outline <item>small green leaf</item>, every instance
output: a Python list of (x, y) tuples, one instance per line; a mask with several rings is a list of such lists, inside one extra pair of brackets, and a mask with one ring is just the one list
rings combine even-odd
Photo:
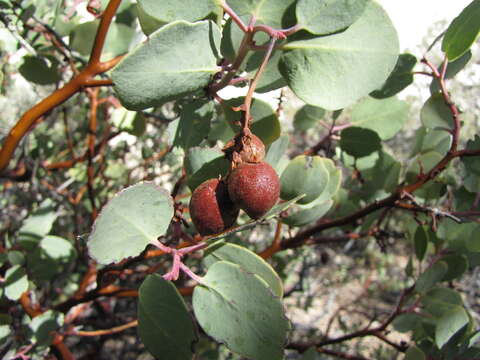
[(8, 269), (5, 274), (4, 293), (7, 298), (13, 301), (18, 300), (23, 293), (28, 290), (28, 280), (26, 272), (24, 268), (19, 265), (15, 265)]
[(392, 324), (396, 331), (403, 333), (409, 332), (410, 331), (414, 331), (417, 327), (417, 326), (421, 324), (422, 320), (421, 316), (415, 313), (404, 313), (396, 317)]
[(349, 127), (341, 132), (340, 146), (343, 151), (352, 156), (356, 158), (359, 158), (367, 156), (381, 149), (381, 140), (377, 133), (374, 131), (357, 127)]
[(449, 129), (453, 127), (453, 117), (451, 112), (448, 106), (446, 105), (442, 95), (440, 93), (436, 93), (431, 96), (424, 105), (421, 111), (421, 118), (423, 125), (427, 128), (435, 129), (436, 128), (445, 129)]
[(291, 7), (295, 2), (295, 0), (284, 0), (280, 1), (276, 0), (229, 0), (228, 4), (235, 12), (238, 16), (247, 16), (247, 18), (254, 16), (257, 24), (264, 24), (278, 29), (288, 27), (294, 25), (291, 18), (286, 15), (292, 10)]
[(280, 179), (281, 185), (281, 192), (280, 197), (285, 200), (289, 200), (305, 193), (305, 197), (298, 201), (301, 204), (307, 204), (318, 198), (326, 188), (329, 181), (329, 174), (320, 156), (310, 156), (300, 155), (292, 159), (282, 174)]
[(168, 193), (151, 183), (141, 183), (127, 188), (119, 193), (105, 206), (93, 225), (93, 229), (89, 237), (88, 244), (89, 253), (98, 263), (107, 264), (120, 261), (125, 258), (139, 255), (147, 245), (165, 233), (173, 216), (173, 201)]
[(182, 21), (176, 21), (165, 26), (153, 34), (147, 42), (143, 43), (123, 59), (115, 68), (112, 73), (112, 77), (117, 94), (125, 107), (132, 110), (139, 110), (160, 105), (166, 102), (180, 98), (200, 90), (208, 84), (212, 75), (219, 70), (216, 64), (218, 53), (217, 48), (220, 41), (220, 30), (214, 23), (207, 21), (198, 22), (193, 24)]
[(369, 97), (367, 97), (352, 107), (351, 121), (355, 126), (372, 130), (376, 132), (382, 140), (387, 140), (391, 138), (402, 129), (409, 116), (409, 106), (407, 102), (399, 100), (393, 97), (386, 99), (379, 100)]
[[(474, 156), (468, 157), (469, 156), (461, 158), (464, 165), (468, 172), (472, 172), (473, 173), (478, 177), (480, 174), (480, 160), (478, 156)], [(473, 151), (475, 151), (480, 150), (480, 136), (476, 135), (475, 135), (474, 139), (467, 142), (466, 150)]]
[(23, 58), (23, 62), (19, 69), (20, 74), (27, 80), (40, 85), (45, 85), (52, 84), (56, 83), (61, 80), (61, 76), (58, 70), (58, 61), (54, 57), (50, 57), (28, 56), (28, 55)]
[(418, 226), (414, 236), (415, 253), (418, 260), (421, 261), (423, 260), (427, 249), (428, 243), (428, 236), (423, 226)]
[(436, 283), (441, 281), (444, 277), (448, 270), (448, 264), (442, 261), (438, 261), (419, 276), (416, 283), (415, 288), (416, 292), (425, 292), (432, 288)]
[(412, 71), (417, 62), (416, 57), (408, 53), (399, 55), (397, 62), (394, 69), (385, 82), (381, 88), (370, 93), (370, 96), (379, 99), (387, 98), (395, 95), (403, 90), (410, 85), (413, 81), (413, 75)]
[[(119, 55), (127, 53), (134, 38), (135, 34), (135, 30), (127, 25), (114, 22), (110, 25), (105, 42), (105, 46), (102, 52), (102, 58), (107, 60)], [(75, 26), (70, 34), (70, 46), (81, 54), (86, 56), (90, 54), (94, 43), (97, 30), (99, 24), (99, 20), (93, 20), (95, 21), (86, 22)]]
[(139, 290), (138, 311), (138, 330), (140, 338), (150, 353), (159, 359), (184, 360), (191, 360), (192, 356), (193, 344), (197, 341), (197, 337), (193, 321), (188, 311), (186, 304), (176, 288), (171, 282), (164, 280), (159, 274), (149, 275), (142, 284)]
[(63, 325), (64, 319), (64, 315), (61, 313), (49, 310), (33, 318), (29, 326), (32, 331), (34, 335), (34, 340), (38, 346), (48, 346), (52, 344), (53, 340), (53, 333), (57, 330)]
[(213, 102), (202, 99), (187, 103), (182, 106), (180, 118), (170, 123), (167, 130), (170, 136), (170, 143), (186, 150), (192, 147), (199, 145), (208, 135), (212, 118), (214, 113), (214, 106)]
[(453, 335), (454, 335), (466, 325), (469, 323), (469, 318), (464, 308), (459, 306), (455, 306), (452, 310), (448, 312), (437, 321), (435, 331), (435, 341), (438, 347), (441, 348), (448, 342)]
[(452, 22), (449, 26), (444, 36), (442, 44), (442, 49), (446, 54), (449, 60), (453, 61), (463, 55), (467, 51), (468, 51), (477, 38), (480, 31), (480, 23), (478, 20), (480, 17), (480, 0), (473, 0)]
[(398, 57), (399, 47), (397, 34), (389, 18), (381, 6), (376, 1), (369, 1), (361, 17), (345, 31), (328, 36), (290, 42), (282, 47), (285, 52), (280, 63), (280, 71), (295, 94), (306, 103), (330, 110), (342, 109), (353, 104), (360, 98), (381, 87), (394, 68)]
[(138, 6), (139, 19), (142, 29), (146, 35), (149, 35), (162, 26), (174, 21), (181, 20), (192, 22), (205, 18), (212, 13), (218, 11), (218, 5), (216, 0), (183, 0), (180, 7), (177, 0), (168, 0), (160, 2), (157, 0), (138, 0), (137, 6)]
[(346, 28), (355, 22), (362, 14), (368, 1), (364, 0), (299, 0), (296, 7), (296, 12), (298, 23), (306, 30), (314, 34), (328, 34), (340, 31)]
[[(253, 121), (251, 127), (252, 132), (262, 140), (265, 146), (269, 146), (274, 141), (279, 138), (281, 131), (281, 126), (277, 115), (271, 106), (262, 100), (253, 98), (251, 109), (251, 116), (253, 117)], [(244, 103), (244, 97), (239, 97), (231, 99), (222, 102), (222, 107), (224, 112), (225, 120), (236, 133), (241, 129), (237, 124), (241, 118), (241, 112), (235, 111), (232, 108), (240, 106)]]
[[(204, 261), (207, 267), (211, 267), (215, 263), (219, 261), (228, 261), (238, 265), (248, 272), (255, 274), (262, 278), (268, 284), (274, 295), (281, 298), (283, 295), (283, 286), (279, 277), (273, 268), (264, 260), (253, 252), (241, 246), (229, 243), (213, 244), (213, 251), (209, 252), (207, 256), (205, 256)], [(207, 247), (206, 252), (210, 251)]]
[(9, 251), (8, 252), (8, 260), (12, 266), (17, 265), (23, 265), (25, 262), (25, 256), (22, 252), (13, 250)]
[(187, 175), (187, 184), (192, 191), (203, 182), (209, 179), (226, 175), (229, 169), (229, 163), (222, 152), (216, 149), (195, 147), (188, 150), (184, 163)]
[(311, 207), (311, 203), (305, 206), (296, 206), (294, 209), (299, 211), (296, 211), (286, 217), (281, 219), (282, 222), (290, 226), (295, 227), (299, 227), (314, 223), (323, 216), (329, 211), (333, 204), (333, 200), (327, 200), (319, 199), (323, 201), (319, 201), (317, 198), (313, 203), (317, 205)]
[[(468, 268), (468, 259), (463, 255), (457, 255), (453, 254), (451, 255), (447, 255), (441, 259), (446, 262), (448, 266), (448, 270), (443, 279), (443, 281), (451, 281), (458, 278), (466, 272)], [(474, 233), (478, 236), (476, 232)]]
[(290, 142), (288, 135), (282, 135), (270, 145), (267, 151), (264, 161), (268, 163), (277, 170), (277, 166), (282, 158), (284, 156)]
[(305, 131), (313, 127), (325, 116), (326, 112), (324, 109), (314, 106), (309, 105), (305, 105), (297, 111), (295, 115), (293, 124), (295, 131)]
[(42, 238), (49, 233), (54, 223), (58, 216), (52, 203), (51, 200), (44, 200), (37, 209), (26, 218), (19, 231), (19, 235), (18, 239), (22, 246), (35, 245)]
[(223, 261), (218, 261), (211, 266), (203, 279), (203, 283), (195, 288), (192, 301), (196, 317), (205, 332), (217, 341), (225, 344), (230, 350), (248, 358), (276, 360), (283, 359), (283, 349), (290, 326), (285, 316), (281, 301), (271, 293), (265, 281), (256, 275), (247, 272), (238, 265)]
[(44, 252), (48, 257), (54, 260), (62, 262), (68, 262), (73, 259), (76, 255), (76, 251), (72, 243), (67, 240), (57, 236), (49, 235), (41, 240), (39, 246)]

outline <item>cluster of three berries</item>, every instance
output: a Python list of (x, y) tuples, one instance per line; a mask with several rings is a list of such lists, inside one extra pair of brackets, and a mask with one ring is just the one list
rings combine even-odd
[(194, 190), (189, 205), (190, 215), (199, 233), (204, 236), (223, 232), (235, 223), (241, 208), (251, 219), (258, 219), (265, 215), (277, 202), (280, 194), (280, 182), (276, 172), (268, 163), (263, 162), (264, 146), (260, 139), (252, 134), (253, 142), (256, 147), (263, 147), (263, 153), (259, 156), (240, 156), (240, 160), (224, 179), (210, 179), (205, 181)]

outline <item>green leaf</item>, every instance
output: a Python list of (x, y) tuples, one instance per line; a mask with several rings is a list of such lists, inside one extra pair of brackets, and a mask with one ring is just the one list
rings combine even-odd
[(324, 109), (314, 106), (309, 105), (305, 105), (297, 111), (295, 115), (293, 124), (295, 131), (305, 131), (313, 127), (324, 117), (326, 112)]
[(392, 324), (395, 330), (399, 332), (404, 333), (415, 330), (419, 324), (421, 324), (422, 320), (421, 316), (415, 313), (403, 313), (405, 314), (401, 314), (395, 318)]
[(202, 99), (187, 103), (182, 106), (180, 118), (170, 123), (167, 130), (170, 136), (170, 143), (186, 150), (192, 147), (199, 145), (208, 135), (210, 128), (211, 120), (214, 114), (214, 104), (210, 101)]
[(448, 264), (442, 261), (438, 261), (419, 276), (416, 283), (415, 288), (416, 292), (426, 292), (431, 288), (438, 282), (442, 281), (444, 277), (448, 270)]
[(177, 0), (168, 0), (159, 2), (158, 0), (139, 0), (137, 4), (140, 24), (145, 34), (149, 35), (162, 26), (174, 21), (181, 20), (192, 22), (205, 18), (212, 13), (218, 11), (218, 5), (216, 0), (183, 0), (180, 7)]
[(480, 23), (478, 20), (480, 17), (480, 0), (473, 0), (452, 22), (449, 26), (444, 36), (442, 44), (442, 49), (446, 54), (449, 60), (453, 61), (463, 55), (467, 51), (468, 51), (477, 38), (480, 31)]
[(0, 325), (0, 345), (3, 345), (11, 335), (12, 334), (12, 330), (9, 325)]
[(378, 99), (387, 98), (395, 95), (403, 90), (410, 85), (413, 81), (413, 75), (412, 71), (417, 62), (416, 57), (408, 53), (399, 55), (395, 67), (385, 82), (380, 89), (374, 91), (369, 95)]
[(279, 298), (273, 295), (265, 281), (256, 275), (247, 272), (238, 265), (223, 261), (218, 261), (211, 266), (203, 279), (203, 283), (195, 288), (192, 301), (196, 317), (205, 332), (217, 341), (225, 344), (230, 350), (248, 358), (276, 360), (283, 359), (283, 349), (290, 326), (285, 316), (282, 304)]
[(305, 206), (298, 206), (294, 208), (300, 210), (294, 212), (286, 217), (281, 219), (282, 222), (290, 226), (295, 227), (299, 227), (314, 223), (323, 216), (329, 211), (333, 204), (333, 200), (326, 200), (318, 201), (318, 199), (312, 202), (317, 205), (311, 207), (311, 203)]
[[(119, 55), (127, 53), (134, 38), (135, 34), (135, 30), (127, 25), (114, 22), (110, 25), (105, 42), (105, 46), (102, 52), (102, 60), (106, 59), (107, 60)], [(90, 55), (94, 43), (97, 30), (99, 24), (99, 20), (95, 20), (77, 25), (75, 27), (70, 34), (70, 46), (84, 56)]]
[(25, 262), (25, 256), (22, 252), (13, 250), (14, 251), (10, 250), (12, 251), (8, 251), (8, 256), (7, 254), (8, 260), (12, 266), (17, 265), (23, 265)]
[(418, 260), (421, 261), (423, 260), (427, 249), (428, 243), (428, 236), (423, 226), (418, 226), (414, 236), (415, 253)]
[[(466, 272), (468, 268), (468, 259), (463, 255), (457, 255), (453, 254), (451, 255), (447, 255), (441, 259), (446, 262), (448, 266), (448, 270), (443, 279), (443, 281), (451, 281), (458, 278)], [(475, 232), (476, 236), (479, 234)]]
[(58, 216), (53, 205), (51, 200), (47, 199), (40, 204), (40, 206), (25, 219), (18, 233), (19, 233), (18, 240), (22, 246), (28, 246), (30, 244), (36, 244), (42, 238), (49, 233), (54, 223)]
[(364, 0), (299, 0), (296, 7), (296, 12), (298, 23), (306, 30), (314, 34), (328, 34), (336, 32), (346, 28), (354, 23), (362, 14), (368, 1)]
[(371, 130), (357, 127), (349, 127), (341, 132), (340, 146), (343, 151), (352, 156), (356, 158), (359, 158), (367, 156), (381, 149), (381, 140), (377, 133)]
[(427, 128), (435, 129), (436, 128), (445, 129), (449, 129), (453, 127), (453, 117), (451, 112), (445, 102), (442, 95), (440, 93), (436, 93), (431, 96), (424, 105), (421, 111), (421, 118), (423, 125)]
[[(253, 98), (251, 108), (251, 116), (253, 117), (253, 121), (251, 127), (252, 132), (262, 140), (266, 147), (268, 146), (277, 139), (278, 139), (281, 133), (281, 126), (277, 115), (271, 106), (262, 100)], [(236, 133), (240, 130), (240, 126), (236, 125), (237, 122), (241, 120), (241, 112), (232, 110), (232, 108), (237, 107), (243, 104), (245, 99), (243, 96), (227, 100), (222, 103), (222, 108), (225, 116), (225, 120), (234, 131)]]
[(53, 332), (59, 329), (63, 325), (64, 321), (64, 314), (50, 310), (49, 310), (33, 318), (29, 326), (33, 334), (33, 339), (37, 345), (42, 346), (48, 346), (52, 344), (53, 340)]
[[(462, 161), (468, 173), (469, 172), (473, 173), (477, 176), (480, 175), (480, 160), (478, 156), (474, 156), (468, 157), (462, 157)], [(480, 137), (479, 135), (475, 135), (474, 139), (467, 142), (466, 150), (472, 151), (476, 151), (480, 150)]]
[(19, 265), (15, 265), (8, 269), (5, 274), (4, 293), (7, 298), (13, 301), (18, 300), (23, 293), (28, 290), (28, 280), (26, 272), (24, 268)]
[(412, 347), (409, 347), (405, 354), (404, 360), (426, 360), (426, 356), (422, 350), (415, 346), (410, 346)]
[(208, 248), (205, 250), (209, 253), (204, 259), (206, 266), (210, 267), (215, 263), (219, 261), (227, 261), (238, 265), (243, 269), (250, 273), (255, 274), (264, 280), (272, 291), (274, 295), (280, 298), (283, 296), (283, 286), (281, 280), (273, 268), (268, 263), (255, 253), (239, 245), (226, 243), (212, 245), (213, 251), (209, 252)]
[(329, 173), (324, 164), (321, 157), (317, 156), (310, 156), (300, 155), (292, 159), (280, 177), (281, 189), (280, 197), (284, 200), (290, 200), (300, 195), (305, 194), (303, 198), (298, 201), (301, 204), (307, 204), (318, 198), (326, 188), (329, 181)]
[(387, 99), (379, 100), (369, 97), (367, 97), (355, 105), (352, 109), (351, 121), (355, 126), (372, 130), (376, 132), (382, 140), (387, 140), (391, 138), (402, 129), (409, 116), (409, 107), (408, 103), (392, 97)]
[(342, 173), (341, 169), (336, 167), (335, 163), (329, 158), (322, 158), (322, 161), (329, 174), (329, 180), (327, 185), (325, 189), (322, 194), (315, 200), (319, 202), (332, 199), (338, 191), (340, 187), (342, 180)]
[(203, 182), (209, 179), (226, 175), (229, 169), (229, 163), (222, 152), (216, 149), (195, 147), (189, 149), (185, 158), (184, 164), (187, 176), (187, 184), (192, 191)]
[(41, 85), (45, 85), (52, 84), (56, 83), (61, 80), (61, 76), (58, 71), (58, 61), (53, 57), (46, 57), (32, 56), (28, 55), (23, 58), (23, 62), (19, 69), (20, 74), (27, 80), (34, 83)]
[(49, 235), (44, 238), (40, 242), (39, 246), (44, 252), (48, 257), (54, 260), (62, 262), (68, 262), (72, 260), (76, 255), (76, 251), (72, 243), (67, 240), (57, 236)]
[(212, 75), (219, 70), (216, 64), (218, 53), (217, 49), (220, 39), (220, 30), (216, 25), (208, 21), (199, 22), (192, 24), (182, 21), (176, 21), (165, 26), (153, 34), (148, 41), (142, 44), (123, 59), (115, 68), (112, 73), (112, 77), (117, 94), (125, 107), (132, 110), (139, 110), (160, 105), (168, 101), (174, 100), (196, 92), (208, 84)]
[(89, 253), (98, 263), (107, 264), (120, 261), (125, 258), (139, 255), (147, 245), (165, 233), (173, 216), (173, 201), (168, 193), (151, 183), (141, 183), (127, 188), (120, 192), (105, 206), (93, 225), (93, 229), (89, 237), (88, 244)]
[(392, 192), (396, 190), (399, 183), (400, 176), (402, 168), (401, 163), (395, 160), (391, 155), (384, 151), (379, 151), (379, 156), (374, 166), (371, 170), (367, 170), (365, 173), (370, 175), (370, 179), (366, 185), (370, 185), (376, 189), (382, 189), (388, 192)]
[(113, 111), (112, 116), (112, 122), (119, 130), (127, 132), (138, 137), (144, 134), (146, 129), (146, 125), (145, 118), (138, 112), (133, 111), (129, 111), (123, 108), (118, 108)]
[(229, 0), (228, 5), (234, 10), (237, 15), (249, 17), (254, 16), (257, 24), (264, 24), (277, 29), (293, 26), (292, 19), (287, 16), (288, 12), (292, 11), (291, 7), (295, 5), (295, 0)]
[(184, 360), (192, 360), (192, 355), (193, 345), (197, 340), (196, 331), (191, 317), (188, 311), (186, 304), (173, 283), (165, 280), (159, 274), (149, 275), (142, 284), (139, 290), (138, 311), (138, 332), (141, 339), (150, 353), (159, 359)]
[(466, 325), (469, 323), (469, 318), (466, 312), (463, 307), (455, 306), (452, 310), (448, 312), (437, 321), (435, 331), (435, 341), (438, 347), (441, 348), (448, 342), (453, 335), (454, 335)]
[(381, 87), (392, 71), (397, 60), (399, 44), (396, 32), (390, 20), (384, 10), (375, 1), (369, 1), (361, 17), (344, 32), (328, 36), (291, 42), (283, 46), (285, 53), (280, 64), (280, 71), (285, 78), (289, 86), (297, 96), (307, 103), (330, 110), (337, 110), (351, 105), (360, 98)]
[(267, 151), (264, 161), (268, 163), (277, 170), (277, 166), (282, 158), (284, 156), (289, 144), (289, 135), (282, 135), (270, 145)]

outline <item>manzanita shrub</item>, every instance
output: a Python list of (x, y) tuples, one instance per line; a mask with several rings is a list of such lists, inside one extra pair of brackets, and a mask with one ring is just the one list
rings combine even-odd
[[(164, 360), (215, 359), (252, 359), (256, 360), (341, 358), (346, 359), (480, 359), (477, 318), (457, 286), (480, 262), (480, 138), (470, 130), (479, 117), (468, 117), (449, 88), (449, 81), (470, 63), (480, 29), (480, 0), (473, 0), (421, 55), (400, 54), (397, 32), (382, 5), (374, 0), (133, 0), (88, 1), (0, 0), (0, 18), (12, 36), (2, 43), (4, 97), (20, 75), (49, 96), (26, 111), (3, 140), (0, 157), (5, 224), (1, 228), (1, 286), (0, 347), (4, 359), (82, 358), (82, 338), (112, 336), (136, 327), (139, 340), (153, 357)], [(283, 289), (292, 272), (302, 280), (301, 259), (320, 246), (350, 243), (372, 238), (386, 254), (392, 241), (404, 244), (407, 261), (404, 274), (390, 281), (398, 286), (390, 310), (371, 315), (361, 328), (340, 322), (344, 334), (329, 335), (331, 324), (302, 335), (286, 314), (284, 299), (300, 288)], [(431, 95), (419, 112), (411, 115), (408, 103), (395, 97), (419, 77), (429, 77)], [(137, 314), (123, 324), (99, 323), (92, 311), (107, 317), (114, 313), (112, 300), (135, 299)], [(276, 110), (257, 95), (277, 90), (280, 97)], [(352, 344), (368, 337), (376, 338), (380, 347), (360, 348)], [(18, 52), (22, 58), (16, 75), (7, 56)], [(286, 111), (292, 93), (304, 103), (299, 109)], [(227, 98), (225, 93), (231, 88), (244, 88), (244, 97)], [(94, 16), (88, 21), (74, 11), (83, 7)], [(363, 296), (375, 304), (378, 294), (369, 291)], [(430, 54), (441, 50), (441, 59)]]

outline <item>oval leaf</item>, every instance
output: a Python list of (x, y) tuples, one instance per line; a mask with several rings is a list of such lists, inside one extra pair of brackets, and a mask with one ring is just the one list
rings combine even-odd
[(329, 174), (320, 156), (310, 156), (300, 155), (292, 159), (282, 174), (280, 179), (281, 185), (281, 192), (280, 197), (284, 200), (290, 200), (300, 195), (304, 194), (306, 195), (297, 202), (301, 204), (307, 204), (318, 198), (326, 188), (329, 181)]
[[(205, 256), (204, 261), (208, 268), (218, 261), (227, 261), (241, 266), (244, 270), (257, 275), (263, 279), (269, 286), (275, 296), (282, 297), (283, 295), (283, 286), (281, 280), (273, 268), (266, 261), (256, 254), (242, 246), (228, 243), (212, 244), (213, 251), (209, 252), (207, 256)], [(208, 253), (209, 249), (206, 250)]]
[(370, 1), (361, 17), (345, 31), (334, 35), (287, 43), (283, 48), (286, 52), (280, 63), (280, 71), (296, 95), (307, 103), (331, 110), (337, 110), (353, 104), (358, 99), (381, 87), (392, 71), (397, 61), (399, 44), (397, 34), (390, 20), (384, 10), (375, 1)]
[(393, 137), (396, 133), (400, 131), (407, 120), (409, 116), (409, 106), (407, 102), (399, 100), (395, 98), (391, 98), (380, 100), (368, 97), (355, 105), (352, 109), (351, 121), (355, 126), (372, 130), (376, 132), (382, 140), (387, 140)]
[(217, 48), (220, 41), (220, 29), (210, 21), (204, 21), (192, 24), (182, 21), (178, 21), (169, 24), (154, 33), (147, 42), (143, 43), (122, 60), (115, 68), (112, 73), (112, 77), (117, 94), (125, 107), (134, 110), (139, 110), (159, 105), (195, 92), (208, 84), (212, 75), (218, 71), (216, 63), (218, 53)]
[(356, 158), (364, 157), (369, 155), (376, 151), (381, 150), (381, 140), (377, 133), (371, 130), (357, 127), (351, 127), (346, 129), (341, 132), (340, 146), (343, 151), (352, 156)]
[(162, 26), (177, 20), (182, 20), (192, 22), (204, 18), (218, 10), (218, 6), (215, 0), (183, 0), (181, 6), (179, 6), (178, 0), (168, 0), (164, 1), (152, 0), (138, 0), (138, 12), (140, 24), (145, 34), (149, 35)]
[(444, 99), (440, 93), (436, 93), (431, 96), (424, 105), (421, 111), (421, 119), (423, 124), (426, 128), (430, 128), (434, 129), (436, 128), (445, 129), (445, 128), (449, 129), (453, 127), (453, 117), (451, 112), (449, 108), (445, 103)]
[(238, 265), (223, 261), (218, 261), (211, 266), (203, 279), (204, 283), (195, 288), (192, 301), (195, 314), (198, 321), (206, 333), (225, 345), (231, 350), (245, 357), (253, 359), (283, 360), (283, 349), (289, 327), (280, 299), (272, 294), (266, 283), (259, 277), (245, 271)]
[(450, 338), (454, 335), (466, 325), (469, 323), (469, 318), (464, 308), (459, 306), (456, 306), (446, 313), (437, 321), (435, 331), (435, 341), (438, 347), (441, 348), (448, 342)]
[(173, 215), (173, 201), (168, 193), (151, 183), (141, 183), (125, 189), (116, 195), (104, 208), (94, 223), (92, 232), (89, 237), (88, 246), (90, 256), (102, 265), (117, 262), (125, 258), (139, 255), (149, 243), (165, 233)]
[(352, 24), (358, 19), (365, 9), (368, 0), (299, 0), (296, 8), (296, 12), (298, 23), (306, 30), (314, 34), (327, 34), (339, 31), (346, 28)]
[(453, 61), (463, 55), (467, 51), (468, 51), (477, 38), (480, 31), (480, 0), (474, 0), (452, 21), (447, 30), (443, 39), (442, 45), (442, 49), (446, 54), (449, 60)]
[(197, 341), (197, 338), (193, 322), (183, 299), (174, 285), (170, 282), (165, 280), (159, 275), (149, 275), (142, 284), (139, 290), (138, 311), (138, 329), (139, 335), (149, 352), (159, 359), (184, 360), (192, 360), (192, 344)]

